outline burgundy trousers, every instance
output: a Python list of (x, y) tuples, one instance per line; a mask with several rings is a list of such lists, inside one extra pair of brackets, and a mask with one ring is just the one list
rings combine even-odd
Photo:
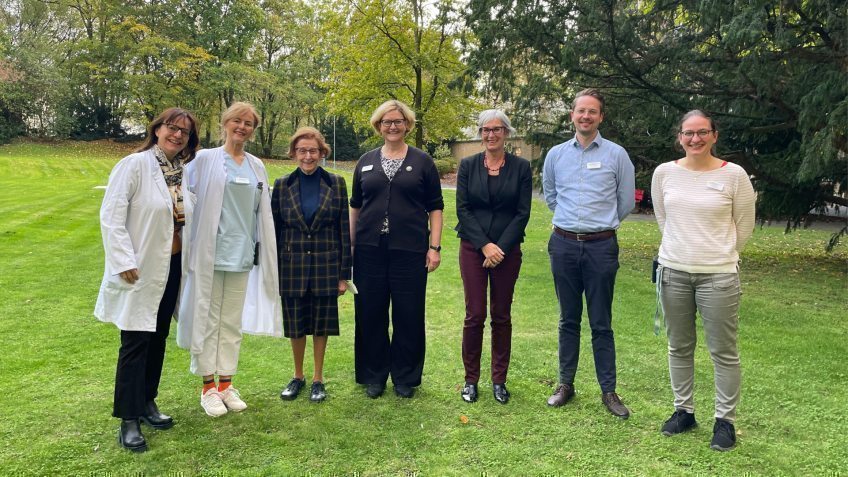
[(503, 261), (494, 268), (486, 268), (482, 266), (485, 257), (481, 251), (475, 248), (471, 242), (463, 239), (460, 246), (459, 263), (464, 289), (466, 308), (466, 315), (463, 328), (462, 355), (466, 374), (465, 381), (471, 383), (478, 383), (480, 375), (480, 365), (485, 321), (487, 314), (487, 290), (490, 284), (491, 340), (491, 360), (492, 384), (505, 384), (510, 360), (512, 327), (511, 318), (511, 306), (515, 287), (522, 261), (522, 254), (519, 244), (507, 252)]

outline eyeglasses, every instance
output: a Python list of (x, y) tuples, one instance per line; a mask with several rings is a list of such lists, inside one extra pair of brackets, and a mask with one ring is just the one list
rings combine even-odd
[(175, 134), (179, 131), (180, 132), (185, 136), (189, 136), (191, 132), (189, 129), (179, 127), (173, 124), (169, 123), (164, 123), (164, 124), (170, 132), (170, 133)]
[(680, 131), (681, 135), (689, 139), (693, 138), (696, 135), (701, 138), (704, 138), (714, 132), (714, 130), (710, 130), (702, 129), (703, 130), (694, 131), (688, 130), (684, 131)]
[(294, 149), (297, 155), (305, 156), (308, 155), (312, 155), (316, 156), (319, 155), (320, 151), (318, 148), (305, 148), (299, 147)]
[(381, 120), (380, 122), (381, 126), (387, 128), (392, 126), (399, 127), (405, 124), (406, 123), (406, 119), (397, 119), (393, 120)]
[(498, 127), (487, 128), (489, 127), (483, 127), (479, 129), (481, 135), (488, 135), (492, 134), (499, 135), (505, 132), (506, 131), (506, 127), (500, 126), (496, 126)]

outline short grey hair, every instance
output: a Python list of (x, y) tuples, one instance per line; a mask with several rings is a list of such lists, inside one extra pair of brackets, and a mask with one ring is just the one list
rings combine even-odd
[(516, 131), (512, 126), (510, 120), (502, 110), (496, 109), (489, 109), (481, 112), (479, 115), (477, 123), (478, 129), (478, 136), (483, 125), (493, 120), (499, 120), (506, 129), (508, 133), (507, 135), (513, 135)]

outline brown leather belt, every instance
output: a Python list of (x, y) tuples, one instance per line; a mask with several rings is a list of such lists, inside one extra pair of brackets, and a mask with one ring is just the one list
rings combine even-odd
[(591, 241), (604, 239), (612, 237), (616, 235), (616, 230), (609, 230), (591, 233), (575, 233), (564, 230), (554, 226), (553, 231), (557, 234), (569, 239), (580, 241)]

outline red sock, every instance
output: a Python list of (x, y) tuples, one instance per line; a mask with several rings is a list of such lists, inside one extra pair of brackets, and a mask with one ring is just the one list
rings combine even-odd
[(219, 381), (218, 390), (222, 392), (224, 391), (231, 386), (231, 378), (226, 378), (222, 379), (219, 379)]
[(213, 378), (212, 380), (206, 381), (204, 380), (202, 392), (205, 394), (208, 390), (215, 388), (215, 383)]

